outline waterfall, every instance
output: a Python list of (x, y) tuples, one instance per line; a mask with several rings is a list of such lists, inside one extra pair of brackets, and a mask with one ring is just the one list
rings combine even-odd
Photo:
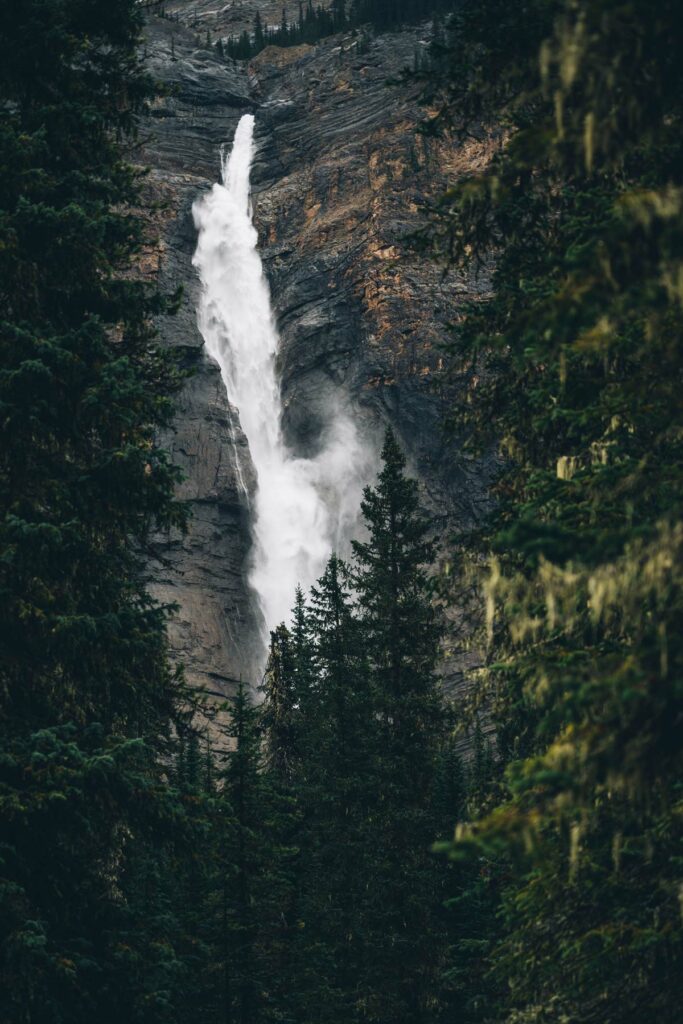
[[(258, 237), (251, 218), (249, 177), (254, 150), (254, 115), (244, 115), (238, 124), (229, 158), (222, 154), (222, 181), (194, 203), (193, 214), (199, 237), (193, 260), (203, 286), (197, 318), (207, 351), (219, 364), (230, 403), (236, 406), (257, 475), (257, 486), (252, 509), (254, 537), (249, 581), (258, 598), (264, 619), (264, 636), (281, 621), (288, 620), (297, 582), (306, 589), (319, 577), (332, 550), (342, 551), (356, 522), (363, 483), (370, 477), (375, 455), (361, 441), (353, 420), (341, 402), (331, 413), (319, 454), (314, 458), (298, 458), (287, 448), (282, 431), (282, 402), (275, 361), (279, 340), (268, 289), (257, 247)], [(238, 479), (243, 479), (236, 450)]]

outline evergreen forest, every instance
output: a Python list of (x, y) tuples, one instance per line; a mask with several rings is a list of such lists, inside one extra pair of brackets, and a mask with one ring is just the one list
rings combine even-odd
[[(0, 0), (0, 1024), (648, 1024), (679, 1024), (683, 1002), (683, 53), (683, 5), (675, 0), (457, 0), (439, 7), (428, 66), (409, 73), (424, 92), (424, 135), (468, 146), (492, 139), (494, 156), (462, 174), (427, 211), (414, 247), (448, 277), (487, 274), (487, 293), (464, 307), (443, 345), (455, 393), (443, 422), (444, 444), (497, 455), (487, 517), (471, 531), (438, 531), (395, 434), (386, 429), (378, 475), (363, 492), (361, 529), (347, 560), (334, 553), (312, 589), (292, 594), (292, 617), (272, 631), (265, 675), (220, 702), (190, 687), (168, 653), (167, 624), (175, 609), (148, 596), (144, 572), (151, 535), (187, 525), (178, 469), (160, 443), (187, 371), (153, 326), (180, 302), (137, 271), (151, 232), (142, 197), (146, 173), (131, 163), (130, 150), (158, 87), (144, 68), (140, 43), (144, 12), (134, 0)], [(434, 3), (337, 0), (330, 9), (302, 7), (294, 22), (229, 42), (225, 57), (247, 57), (269, 43), (309, 42), (340, 29), (379, 30), (434, 16)], [(483, 654), (456, 700), (440, 683), (441, 646), (453, 607), (466, 609), (462, 641)]]
[(312, 0), (299, 0), (293, 17), (284, 5), (281, 18), (277, 25), (268, 25), (257, 7), (251, 30), (244, 29), (237, 35), (217, 39), (214, 45), (209, 30), (204, 41), (207, 46), (215, 45), (217, 53), (222, 57), (238, 60), (246, 60), (258, 54), (267, 46), (287, 47), (308, 44), (348, 30), (352, 30), (352, 44), (362, 53), (369, 47), (372, 30), (394, 29), (406, 24), (419, 23), (432, 18), (432, 35), (441, 36), (440, 18), (452, 10), (455, 0), (362, 0), (333, 0), (328, 6), (314, 5)]

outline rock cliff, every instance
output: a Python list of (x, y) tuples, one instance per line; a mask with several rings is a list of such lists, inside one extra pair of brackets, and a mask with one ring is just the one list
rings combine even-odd
[[(362, 52), (351, 34), (324, 40), (314, 47), (267, 48), (248, 65), (221, 60), (213, 49), (197, 47), (197, 27), (151, 16), (144, 45), (150, 71), (167, 87), (144, 126), (140, 158), (150, 166), (149, 192), (164, 203), (158, 273), (163, 287), (185, 287), (180, 315), (159, 325), (165, 343), (181, 347), (194, 372), (182, 395), (170, 448), (187, 476), (181, 493), (193, 506), (192, 526), (186, 538), (157, 538), (158, 559), (151, 568), (154, 593), (181, 606), (170, 633), (174, 649), (184, 661), (191, 682), (226, 693), (239, 675), (255, 680), (261, 652), (259, 614), (246, 582), (250, 543), (248, 497), (237, 483), (232, 444), (245, 445), (237, 411), (229, 405), (218, 371), (203, 352), (196, 325), (197, 284), (191, 261), (195, 238), (190, 205), (218, 176), (220, 146), (230, 142), (239, 116), (255, 110), (257, 150), (252, 176), (255, 218), (281, 335), (280, 366), (287, 440), (298, 453), (311, 454), (318, 444), (331, 404), (342, 396), (370, 436), (386, 421), (393, 425), (425, 490), (427, 500), (445, 527), (476, 521), (484, 497), (488, 464), (464, 459), (452, 437), (445, 441), (441, 425), (445, 404), (458, 399), (458, 386), (445, 383), (442, 345), (463, 301), (476, 294), (472, 281), (442, 279), (441, 268), (413, 254), (407, 238), (419, 227), (425, 206), (460, 169), (488, 159), (485, 143), (462, 147), (426, 139), (418, 129), (424, 117), (415, 85), (400, 78), (426, 40), (420, 28), (378, 36)], [(252, 16), (247, 1), (220, 12), (203, 12), (214, 35), (235, 31)], [(457, 684), (465, 659), (452, 653), (445, 663), (446, 675)]]

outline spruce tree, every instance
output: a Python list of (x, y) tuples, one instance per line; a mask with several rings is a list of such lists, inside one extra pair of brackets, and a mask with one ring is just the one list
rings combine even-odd
[(387, 1021), (421, 1021), (435, 995), (438, 951), (442, 938), (436, 910), (439, 888), (439, 869), (429, 851), (438, 827), (433, 804), (438, 753), (447, 718), (435, 675), (441, 629), (432, 601), (428, 572), (435, 559), (435, 544), (429, 537), (430, 522), (420, 508), (417, 482), (405, 476), (406, 461), (391, 430), (387, 430), (382, 451), (383, 466), (375, 487), (366, 488), (361, 506), (370, 539), (353, 543), (355, 563), (352, 579), (357, 595), (364, 650), (368, 660), (376, 717), (380, 732), (380, 762), (377, 783), (380, 800), (378, 811), (383, 858), (373, 867), (377, 873), (372, 885), (378, 895), (372, 925), (382, 933), (374, 936), (369, 964), (374, 1014), (384, 1013)]
[(675, 893), (679, 883), (681, 745), (675, 724), (681, 720), (681, 415), (680, 386), (683, 328), (677, 279), (683, 224), (683, 169), (680, 44), (683, 34), (680, 4), (584, 0), (529, 3), (526, 18), (500, 0), (460, 8), (444, 59), (444, 121), (465, 134), (474, 125), (504, 126), (507, 144), (448, 193), (431, 241), (463, 271), (497, 253), (492, 296), (465, 315), (453, 335), (456, 364), (473, 368), (468, 400), (455, 411), (456, 426), (476, 451), (495, 443), (503, 457), (491, 516), (467, 545), (484, 571), (489, 669), (483, 681), (508, 763), (503, 787), (452, 849), (455, 858), (470, 853), (505, 878), (488, 983), (501, 994), (501, 1018), (611, 1021), (676, 1020), (681, 998), (681, 918)]
[[(353, 613), (347, 566), (334, 555), (312, 592), (304, 643), (308, 647), (306, 633), (310, 628), (315, 648), (316, 683), (301, 697), (306, 757), (302, 772), (301, 797), (305, 829), (302, 841), (304, 888), (302, 901), (303, 937), (308, 970), (303, 982), (306, 1015), (321, 1021), (355, 1021), (369, 997), (365, 983), (366, 943), (370, 927), (367, 917), (370, 863), (376, 855), (372, 844), (377, 838), (370, 825), (377, 798), (377, 730), (361, 635)], [(298, 600), (296, 613), (301, 616), (302, 606)]]
[(306, 604), (302, 588), (298, 586), (295, 593), (295, 603), (292, 613), (292, 620), (290, 633), (291, 645), (292, 669), (295, 679), (296, 698), (302, 708), (307, 707), (316, 683), (315, 649), (310, 611)]
[(157, 348), (150, 324), (168, 303), (131, 271), (148, 229), (134, 211), (139, 202), (138, 175), (125, 161), (120, 140), (131, 138), (151, 85), (138, 62), (141, 15), (132, 0), (87, 3), (8, 0), (0, 9), (0, 431), (0, 837), (0, 1017), (4, 1022), (154, 1020), (167, 1015), (185, 968), (174, 947), (178, 937), (163, 873), (173, 854), (169, 823), (179, 811), (177, 795), (165, 782), (183, 688), (167, 663), (164, 610), (146, 595), (140, 557), (151, 528), (183, 525), (182, 509), (172, 499), (177, 475), (156, 439), (169, 423), (178, 376), (171, 358)]
[[(217, 908), (221, 923), (220, 971), (224, 994), (222, 1003), (227, 1019), (245, 1024), (291, 1019), (291, 975), (295, 973), (297, 924), (295, 894), (298, 812), (285, 757), (274, 756), (276, 740), (286, 737), (275, 714), (269, 714), (275, 687), (268, 688), (264, 707), (255, 706), (244, 684), (240, 685), (231, 706), (228, 721), (221, 725), (222, 742), (231, 748), (224, 751), (219, 785), (220, 801), (224, 806), (223, 838), (217, 860), (221, 877)], [(281, 709), (282, 701), (276, 696), (276, 706)]]
[(283, 623), (271, 632), (269, 655), (263, 686), (264, 699), (262, 721), (267, 742), (266, 751), (268, 765), (272, 773), (283, 781), (291, 778), (298, 755), (296, 742), (297, 716), (298, 711), (296, 697), (292, 643), (289, 631)]
[[(212, 1024), (219, 1017), (222, 993), (216, 983), (214, 966), (220, 939), (215, 916), (217, 878), (216, 869), (216, 844), (223, 841), (225, 825), (215, 783), (215, 768), (208, 740), (191, 723), (181, 726), (173, 773), (169, 782), (177, 791), (177, 813), (173, 828), (174, 843), (171, 856), (157, 866), (169, 913), (175, 919), (177, 934), (175, 949), (180, 983), (175, 994), (173, 1012), (181, 1023)], [(202, 750), (203, 739), (207, 749)]]
[(264, 947), (268, 968), (268, 1018), (287, 1021), (301, 1019), (304, 1012), (300, 979), (304, 977), (306, 966), (301, 926), (303, 910), (302, 894), (309, 881), (302, 848), (308, 841), (305, 807), (302, 797), (306, 755), (302, 729), (302, 702), (298, 694), (294, 638), (283, 624), (272, 632), (269, 658), (264, 683), (264, 698), (261, 711), (266, 767), (267, 795), (263, 810), (270, 823), (270, 842), (273, 852), (270, 868), (270, 895), (273, 907), (271, 923), (264, 930)]
[(266, 45), (263, 24), (259, 10), (257, 9), (254, 22), (254, 35), (253, 52), (256, 53), (260, 52), (264, 47)]
[[(389, 428), (381, 454), (383, 466), (375, 488), (366, 488), (361, 508), (370, 539), (366, 542), (353, 541), (355, 561), (353, 583), (357, 591), (365, 643), (371, 662), (377, 697), (392, 745), (398, 752), (407, 751), (403, 744), (414, 742), (419, 747), (432, 728), (436, 738), (444, 710), (436, 687), (435, 672), (441, 629), (433, 604), (428, 572), (436, 557), (435, 542), (429, 537), (430, 523), (420, 507), (417, 481), (405, 476), (406, 460)], [(431, 741), (424, 749), (426, 771), (431, 772)], [(419, 762), (412, 769), (419, 772)]]
[(258, 942), (259, 916), (262, 911), (263, 881), (260, 871), (265, 853), (262, 828), (265, 794), (259, 711), (252, 703), (245, 684), (241, 681), (230, 709), (230, 719), (223, 731), (232, 748), (225, 752), (222, 776), (223, 795), (232, 808), (234, 826), (228, 838), (228, 845), (221, 851), (225, 890), (226, 937), (223, 968), (228, 978), (229, 1001), (227, 1009), (236, 1024), (252, 1024), (262, 1018), (263, 963)]

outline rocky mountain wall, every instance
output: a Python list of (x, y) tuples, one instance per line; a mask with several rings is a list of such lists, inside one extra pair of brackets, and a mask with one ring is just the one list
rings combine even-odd
[[(163, 203), (158, 273), (163, 288), (184, 287), (180, 315), (159, 325), (165, 343), (181, 347), (194, 372), (181, 397), (174, 435), (166, 441), (187, 476), (181, 494), (192, 504), (193, 520), (187, 537), (157, 538), (157, 560), (150, 569), (153, 592), (180, 605), (170, 638), (193, 683), (228, 694), (239, 675), (255, 681), (262, 651), (258, 610), (247, 585), (249, 550), (249, 496), (237, 481), (232, 443), (246, 446), (237, 411), (229, 403), (216, 366), (205, 356), (196, 324), (197, 281), (191, 262), (196, 238), (191, 215), (192, 202), (219, 176), (219, 147), (230, 143), (238, 120), (245, 111), (255, 111), (257, 152), (252, 173), (254, 216), (281, 336), (279, 360), (287, 440), (296, 453), (314, 455), (335, 403), (350, 405), (361, 430), (374, 439), (383, 423), (392, 423), (424, 488), (426, 499), (444, 528), (478, 520), (492, 462), (465, 459), (452, 438), (444, 439), (441, 423), (448, 403), (464, 397), (444, 373), (442, 344), (463, 303), (486, 287), (486, 281), (443, 280), (440, 268), (412, 251), (408, 238), (420, 225), (425, 205), (454, 175), (490, 157), (486, 144), (429, 140), (418, 131), (425, 112), (418, 103), (418, 87), (400, 76), (425, 42), (425, 27), (378, 36), (363, 53), (351, 34), (330, 38), (315, 46), (264, 49), (248, 66), (219, 59), (215, 50), (198, 48), (196, 29), (164, 18), (149, 17), (145, 47), (149, 69), (167, 88), (146, 124), (139, 157), (150, 166), (149, 192)], [(451, 655), (444, 662), (445, 675), (456, 686), (468, 657), (458, 652), (456, 609)], [(472, 385), (472, 372), (464, 372), (462, 388)], [(250, 465), (246, 449), (240, 464)]]

